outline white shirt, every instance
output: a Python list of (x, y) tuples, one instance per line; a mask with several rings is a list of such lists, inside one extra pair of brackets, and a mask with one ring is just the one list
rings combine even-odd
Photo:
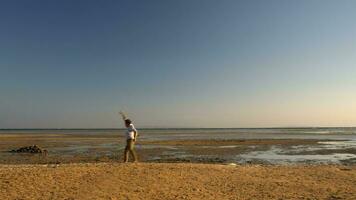
[(132, 123), (131, 125), (130, 123), (129, 127), (127, 127), (126, 135), (126, 139), (134, 139), (135, 137), (135, 132), (137, 132), (137, 131)]

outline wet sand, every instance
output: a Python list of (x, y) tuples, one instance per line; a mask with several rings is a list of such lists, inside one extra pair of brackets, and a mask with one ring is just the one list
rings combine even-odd
[(145, 144), (166, 145), (185, 146), (200, 145), (207, 146), (211, 146), (232, 145), (297, 145), (312, 144), (316, 144), (316, 143), (321, 140), (313, 140), (293, 139), (247, 139), (243, 140), (175, 140), (153, 141), (144, 141), (140, 143)]
[(105, 163), (91, 164), (38, 165), (0, 165), (0, 199), (4, 200), (11, 199), (128, 199), (132, 200), (145, 199), (242, 199), (264, 200), (269, 199), (323, 199), (328, 200), (343, 199), (352, 200), (356, 198), (356, 167), (334, 166), (307, 166), (303, 165), (293, 166), (276, 166), (242, 165), (233, 166), (214, 164), (142, 163), (134, 164)]
[[(44, 164), (89, 162), (93, 163), (100, 162), (117, 162), (122, 160), (123, 149), (125, 144), (125, 138), (119, 132), (102, 134), (98, 133), (86, 134), (56, 134), (52, 133), (44, 134), (18, 134), (14, 133), (8, 134), (0, 134), (0, 164)], [(236, 162), (240, 163), (269, 164), (267, 162), (256, 159), (242, 160), (237, 160), (237, 156), (254, 152), (267, 152), (273, 147), (277, 147), (285, 150), (289, 150), (301, 146), (320, 147), (320, 140), (310, 139), (306, 140), (300, 139), (238, 139), (223, 140), (211, 139), (203, 140), (199, 139), (191, 140), (148, 140), (139, 138), (136, 147), (141, 162), (175, 162), (204, 163), (223, 163)], [(322, 155), (338, 153), (339, 154), (351, 154), (356, 155), (356, 148), (326, 149), (321, 148), (312, 150), (306, 149), (307, 150), (289, 152), (289, 154), (301, 155), (305, 154), (312, 155), (318, 154)], [(10, 151), (25, 146), (36, 145), (48, 150), (48, 156), (34, 154), (18, 153), (10, 153)], [(340, 162), (343, 164), (356, 164), (356, 159), (350, 159)]]

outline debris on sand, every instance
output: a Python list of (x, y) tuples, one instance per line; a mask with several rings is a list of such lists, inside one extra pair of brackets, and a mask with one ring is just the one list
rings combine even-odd
[(237, 164), (235, 163), (228, 163), (225, 165), (232, 166), (237, 166)]
[(32, 146), (21, 147), (21, 148), (15, 150), (11, 150), (10, 152), (15, 153), (36, 153), (45, 154), (45, 156), (48, 152), (47, 150), (43, 149), (40, 147), (36, 145), (34, 145)]

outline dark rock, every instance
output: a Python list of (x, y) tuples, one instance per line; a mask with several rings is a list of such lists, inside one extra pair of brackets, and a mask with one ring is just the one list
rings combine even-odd
[(16, 153), (36, 153), (45, 154), (45, 156), (48, 152), (47, 150), (43, 149), (36, 145), (34, 145), (32, 146), (22, 147), (18, 149), (12, 150), (9, 152)]

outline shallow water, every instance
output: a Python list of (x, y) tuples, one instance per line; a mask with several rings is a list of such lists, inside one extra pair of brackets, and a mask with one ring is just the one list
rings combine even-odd
[[(241, 163), (251, 162), (254, 161), (258, 161), (271, 164), (289, 164), (296, 163), (321, 164), (319, 163), (328, 164), (339, 164), (344, 161), (351, 159), (356, 159), (356, 154), (346, 153), (341, 153), (319, 154), (295, 154), (296, 150), (299, 152), (307, 151), (311, 152), (311, 148), (307, 146), (298, 146), (298, 148), (294, 148), (291, 150), (287, 150), (280, 147), (275, 146), (271, 146), (268, 150), (262, 151), (252, 151), (245, 154), (237, 155), (236, 158), (236, 162)], [(326, 146), (321, 146), (313, 150), (323, 150)], [(337, 149), (336, 147), (332, 149)]]
[[(140, 138), (144, 140), (165, 140), (188, 139), (313, 139), (328, 140), (326, 139), (335, 140), (356, 140), (356, 128), (351, 128), (347, 127), (345, 128), (230, 128), (198, 129), (138, 129)], [(26, 130), (0, 130), (0, 134), (54, 134), (52, 135), (59, 134), (84, 135), (103, 135), (101, 136), (110, 135), (123, 135), (125, 131), (121, 129), (60, 129), (38, 130), (34, 129)]]

